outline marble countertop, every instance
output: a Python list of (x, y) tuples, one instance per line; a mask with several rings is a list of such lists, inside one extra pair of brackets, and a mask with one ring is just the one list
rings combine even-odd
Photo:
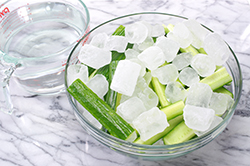
[(206, 25), (221, 35), (229, 44), (236, 53), (241, 65), (243, 77), (243, 87), (242, 96), (234, 115), (228, 127), (213, 141), (206, 146), (184, 156), (167, 161), (143, 161), (124, 156), (115, 152), (96, 141), (84, 131), (76, 119), (65, 94), (53, 96), (35, 96), (23, 91), (12, 79), (11, 82), (12, 97), (16, 111), (10, 116), (0, 112), (0, 166), (103, 166), (193, 166), (201, 166), (206, 165), (211, 166), (248, 166), (250, 162), (250, 101), (249, 99), (250, 89), (250, 6), (248, 0), (239, 0), (235, 1), (223, 0), (191, 0), (187, 1), (183, 0), (83, 0), (89, 9), (91, 21), (90, 27), (93, 27), (106, 20), (122, 15), (135, 12), (146, 11), (157, 11), (177, 14), (191, 18), (194, 18)]

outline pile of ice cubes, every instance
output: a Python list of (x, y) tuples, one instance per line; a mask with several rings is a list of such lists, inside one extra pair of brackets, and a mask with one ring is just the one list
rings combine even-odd
[[(105, 33), (100, 33), (93, 37), (90, 43), (83, 46), (79, 54), (79, 59), (82, 64), (73, 65), (69, 67), (68, 72), (69, 85), (78, 77), (91, 88), (101, 99), (106, 94), (109, 88), (121, 94), (121, 99), (120, 104), (117, 108), (117, 113), (130, 124), (139, 132), (141, 139), (146, 140), (159, 133), (169, 126), (166, 115), (157, 107), (159, 102), (158, 96), (149, 86), (152, 77), (157, 77), (161, 84), (166, 85), (165, 95), (168, 101), (172, 103), (182, 100), (185, 101), (185, 107), (183, 111), (184, 119), (187, 126), (195, 131), (198, 136), (204, 133), (223, 120), (219, 117), (233, 104), (233, 99), (227, 95), (213, 92), (211, 88), (207, 85), (199, 82), (201, 77), (206, 77), (214, 73), (217, 66), (223, 65), (229, 57), (230, 51), (227, 45), (218, 34), (209, 31), (196, 21), (191, 19), (177, 24), (174, 26), (173, 30), (166, 35), (164, 28), (161, 24), (151, 25), (143, 20), (126, 26), (125, 31), (125, 36), (110, 36)], [(126, 60), (120, 60), (117, 67), (112, 81), (110, 85), (104, 76), (100, 75), (95, 76), (89, 80), (87, 66), (98, 69), (110, 63), (112, 59), (112, 55), (111, 51), (115, 51), (125, 54)], [(185, 48), (191, 45), (198, 49), (204, 48), (206, 54), (200, 53), (194, 56), (189, 53), (179, 53), (180, 48)], [(129, 42), (133, 44), (133, 48), (126, 49)]]

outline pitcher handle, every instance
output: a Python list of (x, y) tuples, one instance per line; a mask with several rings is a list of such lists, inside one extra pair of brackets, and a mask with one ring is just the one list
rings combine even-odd
[(17, 59), (15, 58), (10, 57), (0, 50), (0, 111), (2, 111), (8, 114), (12, 114), (14, 108), (11, 100), (9, 88), (9, 81), (11, 76), (16, 69), (16, 68), (20, 66), (20, 65)]

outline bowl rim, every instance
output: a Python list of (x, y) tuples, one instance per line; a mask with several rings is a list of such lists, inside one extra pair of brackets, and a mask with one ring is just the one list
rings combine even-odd
[[(239, 72), (239, 84), (237, 84), (239, 88), (238, 90), (237, 88), (237, 98), (234, 98), (234, 103), (229, 112), (223, 119), (223, 121), (211, 130), (205, 134), (199, 137), (194, 138), (185, 142), (171, 145), (150, 145), (138, 144), (119, 139), (99, 129), (94, 126), (81, 114), (72, 100), (72, 96), (66, 91), (66, 92), (68, 99), (74, 110), (84, 123), (89, 128), (100, 136), (104, 137), (107, 140), (111, 140), (116, 142), (117, 143), (122, 143), (122, 146), (126, 145), (127, 147), (136, 149), (139, 148), (150, 150), (164, 150), (170, 148), (180, 148), (184, 147), (188, 145), (191, 145), (201, 140), (205, 140), (209, 137), (225, 124), (231, 118), (234, 113), (241, 96), (242, 86), (242, 74), (239, 62), (234, 52), (230, 46), (226, 43), (228, 45), (231, 52), (239, 70), (236, 72)], [(189, 19), (188, 18), (183, 16), (172, 14), (160, 12), (137, 12), (139, 13), (134, 13), (121, 16), (111, 19), (100, 24), (91, 29), (89, 32), (82, 37), (72, 50), (69, 56), (66, 64), (65, 73), (65, 85), (66, 89), (68, 88), (67, 79), (67, 69), (70, 64), (70, 59), (78, 45), (94, 31), (100, 27), (113, 21), (131, 16), (142, 15), (150, 14), (163, 15), (185, 19)], [(219, 132), (214, 135), (212, 140), (211, 141), (221, 133)], [(203, 26), (209, 30), (209, 31), (213, 32), (211, 29), (202, 24), (201, 25)], [(236, 82), (234, 76), (232, 81)]]

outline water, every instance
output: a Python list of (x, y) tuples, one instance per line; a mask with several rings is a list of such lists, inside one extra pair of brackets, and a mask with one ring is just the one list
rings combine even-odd
[(84, 16), (72, 6), (60, 3), (47, 2), (45, 3), (38, 3), (22, 7), (10, 12), (2, 23), (1, 37), (0, 38), (1, 49), (11, 56), (22, 60), (22, 67), (16, 70), (14, 74), (15, 79), (27, 90), (33, 93), (39, 94), (56, 93), (64, 88), (64, 68), (68, 57), (72, 48), (84, 33), (85, 27), (86, 25)]

